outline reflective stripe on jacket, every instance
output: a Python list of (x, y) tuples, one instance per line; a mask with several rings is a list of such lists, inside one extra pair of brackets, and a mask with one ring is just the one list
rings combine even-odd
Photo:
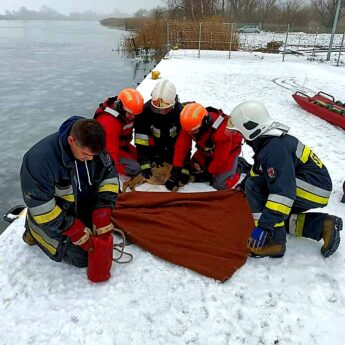
[(264, 209), (261, 214), (257, 214), (256, 218), (260, 226), (271, 229), (276, 226), (280, 226), (290, 213), (292, 206), (308, 209), (327, 206), (332, 188), (332, 184), (330, 176), (325, 166), (315, 153), (296, 138), (287, 134), (280, 137), (274, 137), (262, 138), (262, 146), (255, 151), (253, 170), (250, 175), (265, 175), (269, 188), (269, 195)]
[(172, 110), (168, 113), (163, 115), (155, 113), (151, 109), (151, 99), (145, 103), (143, 111), (140, 115), (136, 116), (134, 125), (135, 127), (135, 144), (137, 149), (139, 162), (141, 163), (149, 161), (152, 155), (158, 156), (162, 159), (167, 156), (172, 156), (175, 143), (181, 127), (179, 117), (183, 107), (182, 103), (177, 102)]
[[(24, 156), (21, 168), (20, 175), (22, 192), (25, 203), (28, 208), (27, 219), (33, 236), (50, 254), (55, 255), (57, 247), (62, 238), (62, 233), (72, 225), (77, 214), (77, 197), (81, 187), (80, 177), (79, 184), (76, 170), (78, 165), (85, 166), (85, 162), (75, 161), (67, 142), (67, 137), (72, 124), (81, 117), (71, 117), (61, 126), (60, 131), (43, 139), (31, 148)], [(86, 162), (91, 183), (85, 182), (89, 187), (89, 192), (95, 197), (90, 197), (94, 202), (94, 208), (105, 207), (114, 207), (119, 189), (119, 181), (111, 159), (108, 154), (95, 155), (92, 161)]]

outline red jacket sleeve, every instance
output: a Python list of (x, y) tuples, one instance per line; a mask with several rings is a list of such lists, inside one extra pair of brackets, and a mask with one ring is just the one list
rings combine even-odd
[(173, 165), (174, 166), (183, 168), (182, 167), (184, 166), (184, 162), (187, 154), (191, 149), (192, 139), (190, 135), (185, 131), (182, 128), (181, 130), (175, 144), (174, 150)]
[(212, 161), (211, 162), (208, 167), (209, 173), (213, 175), (217, 175), (224, 172), (224, 167), (227, 163), (231, 167), (235, 158), (241, 151), (241, 145), (242, 139), (241, 135), (237, 132), (233, 132), (230, 136), (224, 134), (226, 122), (225, 120), (222, 125), (218, 128), (215, 134), (215, 147)]
[(105, 131), (106, 139), (106, 149), (110, 155), (114, 162), (117, 172), (124, 175), (125, 171), (124, 166), (120, 165), (119, 158), (120, 160), (119, 153), (119, 145), (122, 126), (119, 120), (118, 120), (113, 116), (109, 114), (104, 113), (97, 116), (96, 120), (102, 125)]

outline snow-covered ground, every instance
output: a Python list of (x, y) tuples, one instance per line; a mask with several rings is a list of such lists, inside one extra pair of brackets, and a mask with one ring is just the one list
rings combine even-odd
[[(87, 280), (86, 270), (52, 262), (35, 247), (28, 247), (21, 240), (24, 221), (22, 217), (8, 228), (0, 238), (0, 344), (140, 344), (280, 344), (294, 344), (341, 345), (345, 343), (345, 241), (342, 242), (337, 252), (326, 260), (319, 253), (321, 243), (289, 236), (286, 255), (281, 259), (248, 259), (246, 264), (228, 281), (223, 284), (157, 258), (133, 245), (127, 248), (134, 256), (134, 261), (127, 265), (113, 265), (111, 281), (95, 285)], [(227, 59), (227, 52), (205, 53), (199, 60), (195, 51), (171, 52), (170, 58), (160, 62), (156, 69), (161, 72), (161, 77), (175, 82), (181, 101), (194, 101), (220, 108), (227, 113), (240, 102), (251, 99), (263, 101), (274, 118), (290, 126), (291, 133), (313, 149), (328, 168), (335, 185), (327, 211), (345, 219), (345, 204), (340, 203), (342, 182), (345, 178), (345, 132), (302, 110), (291, 97), (292, 92), (299, 89), (309, 93), (322, 90), (345, 102), (345, 69), (290, 56), (285, 63), (281, 62), (281, 56), (232, 52), (231, 60)], [(147, 99), (155, 82), (147, 77), (139, 87)], [(203, 184), (184, 186), (180, 191), (204, 191), (212, 188)], [(164, 187), (142, 185), (139, 190), (163, 191)], [(250, 161), (252, 153), (246, 146), (243, 156)]]
[[(287, 40), (287, 47), (290, 47), (297, 51), (309, 48), (318, 47), (324, 47), (328, 48), (330, 42), (331, 34), (319, 33), (315, 31), (315, 33), (295, 32), (289, 32)], [(239, 34), (239, 41), (241, 50), (251, 50), (259, 48), (265, 48), (269, 42), (275, 41), (279, 41), (285, 44), (286, 38), (286, 32), (263, 31), (259, 33), (243, 33)], [(339, 48), (341, 45), (343, 34), (335, 34), (333, 44), (334, 49)], [(342, 51), (345, 52), (345, 48), (343, 44)]]

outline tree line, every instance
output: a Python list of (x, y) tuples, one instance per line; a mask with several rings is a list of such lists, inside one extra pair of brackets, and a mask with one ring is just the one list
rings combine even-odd
[[(311, 0), (307, 1), (303, 0), (165, 0), (166, 7), (157, 7), (156, 9), (149, 11), (142, 9), (136, 12), (134, 16), (141, 17), (148, 17), (165, 18), (171, 20), (178, 19), (201, 20), (214, 16), (221, 16), (226, 22), (249, 23), (288, 24), (301, 27), (310, 26), (322, 26), (326, 28), (331, 28), (333, 24), (335, 14), (338, 0)], [(341, 19), (345, 17), (345, 0), (341, 0), (340, 24), (345, 27), (345, 22)]]
[(124, 13), (118, 9), (114, 9), (113, 11), (106, 14), (93, 11), (89, 10), (82, 12), (71, 12), (68, 16), (60, 13), (54, 9), (45, 5), (43, 5), (38, 11), (29, 9), (24, 6), (21, 7), (17, 10), (6, 10), (5, 15), (1, 15), (0, 19), (10, 19), (33, 20), (99, 20), (109, 15), (112, 15), (118, 17), (127, 17), (130, 15), (128, 13)]

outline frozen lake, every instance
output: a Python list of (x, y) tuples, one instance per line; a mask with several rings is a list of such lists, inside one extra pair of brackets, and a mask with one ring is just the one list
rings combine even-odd
[[(57, 130), (60, 124), (71, 115), (92, 116), (99, 103), (108, 96), (113, 96), (124, 87), (135, 87), (152, 68), (152, 64), (129, 60), (121, 55), (117, 50), (121, 38), (126, 32), (116, 29), (110, 29), (102, 26), (97, 22), (37, 21), (0, 21), (0, 125), (1, 131), (0, 142), (1, 154), (0, 177), (0, 211), (1, 217), (13, 204), (22, 203), (20, 188), (19, 172), (23, 154), (36, 142), (43, 137)], [(0, 220), (0, 233), (8, 224)]]

